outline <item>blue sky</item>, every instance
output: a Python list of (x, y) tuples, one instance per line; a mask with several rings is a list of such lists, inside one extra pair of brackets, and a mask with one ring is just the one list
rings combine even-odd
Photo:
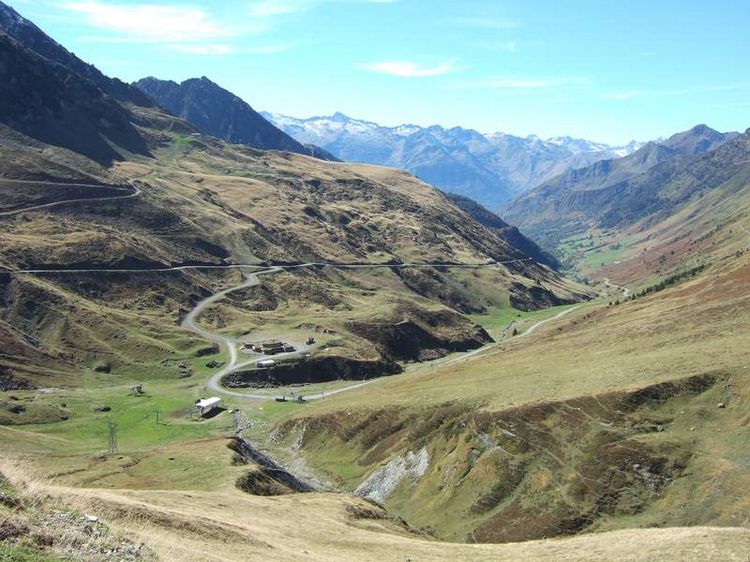
[(340, 112), (385, 124), (415, 123), (470, 127), (485, 132), (502, 131), (514, 134), (569, 135), (614, 143), (658, 138), (703, 122), (721, 130), (744, 130), (750, 126), (750, 1), (744, 0), (274, 0), (5, 0), (76, 54), (107, 73), (129, 81), (150, 75), (176, 80), (205, 75), (249, 102), (254, 108), (303, 117)]

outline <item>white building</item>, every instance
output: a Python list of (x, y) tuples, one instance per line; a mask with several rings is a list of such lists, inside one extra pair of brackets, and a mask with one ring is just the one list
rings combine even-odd
[(195, 403), (195, 410), (200, 413), (201, 416), (203, 416), (217, 408), (221, 405), (221, 399), (217, 397), (212, 397), (207, 399), (202, 398)]
[(272, 360), (268, 359), (270, 360), (263, 360), (258, 362), (257, 364), (259, 368), (267, 368), (271, 367), (276, 364), (276, 361)]

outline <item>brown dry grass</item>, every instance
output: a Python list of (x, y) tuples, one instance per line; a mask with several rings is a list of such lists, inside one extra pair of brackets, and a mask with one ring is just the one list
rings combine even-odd
[[(88, 498), (95, 504), (120, 515), (116, 521), (119, 526), (136, 534), (165, 560), (251, 560), (256, 559), (297, 560), (462, 560), (526, 561), (537, 560), (667, 560), (692, 559), (726, 561), (741, 560), (750, 544), (750, 531), (743, 529), (719, 529), (705, 528), (623, 531), (564, 540), (551, 540), (503, 545), (468, 545), (438, 542), (412, 536), (389, 520), (354, 520), (346, 506), (368, 507), (362, 501), (342, 496), (321, 496), (262, 498), (189, 494), (151, 494), (147, 499), (141, 494), (123, 495), (113, 491)], [(130, 518), (130, 513), (139, 514), (144, 524)]]
[(536, 560), (587, 561), (621, 560), (628, 561), (693, 560), (744, 561), (750, 545), (750, 530), (736, 528), (657, 529), (620, 531), (559, 540), (545, 540), (503, 545), (473, 545), (441, 543), (412, 532), (377, 508), (357, 498), (331, 494), (313, 494), (266, 498), (231, 493), (103, 490), (66, 488), (47, 484), (30, 476), (27, 467), (3, 462), (0, 468), (28, 500), (33, 499), (40, 508), (46, 503), (94, 514), (121, 535), (143, 543), (165, 561), (300, 560), (459, 560), (528, 561)]
[(613, 390), (634, 389), (658, 382), (721, 369), (742, 374), (750, 369), (745, 351), (750, 347), (750, 297), (746, 281), (750, 275), (750, 257), (745, 256), (732, 264), (708, 270), (699, 278), (659, 293), (617, 306), (593, 305), (582, 307), (563, 319), (546, 325), (529, 337), (511, 341), (468, 359), (442, 365), (418, 367), (399, 377), (379, 381), (367, 387), (337, 396), (335, 401), (317, 403), (307, 408), (305, 413), (364, 408), (369, 409), (392, 405), (421, 406), (456, 401), (484, 403), (492, 410), (501, 410), (514, 405), (547, 400), (561, 400)]

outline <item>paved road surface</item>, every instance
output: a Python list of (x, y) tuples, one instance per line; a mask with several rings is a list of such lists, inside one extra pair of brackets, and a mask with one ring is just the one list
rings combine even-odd
[(68, 199), (24, 208), (11, 211), (0, 212), (0, 217), (17, 215), (23, 213), (42, 210), (71, 203), (79, 203), (102, 202), (117, 200), (124, 200), (134, 198), (140, 196), (142, 192), (138, 187), (132, 184), (132, 189), (122, 188), (116, 188), (111, 186), (92, 184), (65, 184), (49, 182), (37, 182), (17, 180), (11, 180), (15, 183), (26, 183), (38, 185), (44, 185), (42, 184), (70, 187), (79, 187), (101, 189), (103, 188), (126, 192), (122, 195), (113, 195), (100, 197)]
[[(343, 269), (412, 268), (452, 267), (461, 268), (488, 268), (522, 262), (532, 261), (530, 257), (493, 263), (461, 264), (436, 263), (370, 264), (341, 264), (322, 262), (314, 262), (267, 267), (251, 264), (205, 265), (189, 265), (149, 269), (118, 268), (74, 269), (40, 269), (8, 270), (13, 274), (76, 273), (106, 272), (113, 273), (140, 273), (182, 271), (189, 270), (237, 269), (243, 271), (245, 278), (241, 284), (218, 292), (199, 302), (185, 317), (182, 324), (186, 329), (207, 340), (226, 348), (229, 356), (227, 364), (209, 378), (206, 384), (208, 389), (216, 393), (243, 399), (257, 401), (270, 399), (270, 395), (248, 393), (226, 389), (221, 384), (221, 380), (229, 374), (243, 368), (254, 365), (267, 357), (257, 356), (242, 361), (238, 350), (239, 340), (218, 334), (200, 326), (197, 320), (202, 312), (231, 293), (257, 285), (261, 275), (267, 275), (286, 270), (293, 270), (314, 267), (326, 267)], [(369, 384), (374, 381), (365, 381), (335, 390), (306, 395), (305, 400), (314, 400), (328, 397)], [(487, 345), (440, 363), (444, 365), (465, 360), (485, 351), (497, 344)], [(273, 359), (287, 359), (299, 356), (310, 351), (310, 346), (297, 344), (294, 352), (278, 354)], [(518, 338), (532, 333), (541, 325), (560, 318), (579, 307), (573, 307), (551, 318), (535, 323)], [(258, 271), (247, 272), (250, 268)]]
[(626, 288), (626, 287), (615, 284), (611, 282), (609, 278), (604, 278), (604, 282), (606, 286), (614, 287), (615, 288), (623, 292), (624, 297), (628, 297), (630, 293), (630, 289)]
[(507, 343), (511, 341), (516, 341), (521, 338), (532, 334), (536, 329), (545, 324), (559, 319), (579, 308), (580, 304), (563, 311), (553, 317), (538, 321), (530, 326), (527, 330), (509, 340), (503, 340), (490, 343), (484, 346), (468, 352), (464, 353), (459, 356), (445, 360), (436, 360), (440, 366), (448, 365), (464, 361), (493, 348), (502, 343)]
[[(207, 330), (198, 325), (197, 318), (206, 308), (214, 304), (230, 293), (254, 286), (259, 283), (259, 276), (270, 274), (285, 270), (320, 266), (346, 269), (377, 268), (436, 267), (436, 264), (424, 264), (414, 263), (394, 265), (390, 264), (374, 264), (342, 265), (317, 262), (287, 266), (277, 266), (246, 274), (246, 279), (239, 285), (222, 291), (208, 297), (197, 304), (184, 319), (183, 326), (194, 333), (227, 349), (229, 354), (229, 360), (223, 368), (212, 375), (207, 382), (207, 388), (213, 392), (247, 400), (270, 400), (270, 396), (266, 394), (256, 394), (226, 389), (221, 384), (222, 379), (231, 373), (255, 364), (268, 357), (258, 356), (242, 361), (239, 357), (237, 340)], [(374, 381), (365, 381), (331, 391), (305, 395), (305, 400), (315, 400), (328, 397), (369, 384)], [(553, 317), (534, 324), (520, 336), (528, 335), (545, 323), (558, 319), (579, 307), (573, 307)], [(442, 363), (448, 364), (469, 358), (498, 344), (490, 344)], [(309, 351), (309, 346), (299, 346), (295, 352), (274, 355), (274, 359), (281, 359), (297, 357)], [(461, 264), (455, 267), (491, 267), (531, 259), (527, 258), (519, 260), (511, 260), (494, 264)]]
[(563, 311), (553, 317), (539, 321), (532, 325), (524, 332), (515, 338), (516, 340), (520, 337), (528, 336), (529, 335), (542, 325), (559, 319), (579, 308), (582, 305), (577, 305), (569, 309)]

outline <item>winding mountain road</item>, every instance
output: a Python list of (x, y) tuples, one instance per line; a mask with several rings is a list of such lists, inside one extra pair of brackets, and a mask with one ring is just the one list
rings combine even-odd
[[(209, 378), (206, 384), (207, 388), (213, 392), (246, 400), (268, 400), (273, 398), (267, 394), (255, 394), (230, 390), (222, 386), (221, 382), (224, 377), (242, 368), (254, 365), (267, 358), (260, 356), (241, 361), (237, 347), (240, 342), (236, 339), (212, 332), (200, 326), (197, 320), (201, 313), (230, 293), (254, 286), (259, 283), (259, 276), (270, 274), (285, 270), (312, 267), (332, 267), (346, 269), (384, 268), (435, 267), (442, 264), (412, 263), (395, 265), (391, 264), (368, 264), (344, 265), (315, 262), (310, 263), (287, 266), (276, 266), (247, 274), (245, 281), (238, 285), (216, 293), (199, 302), (183, 320), (182, 326), (203, 338), (220, 345), (228, 350), (229, 358), (227, 364)], [(315, 394), (305, 395), (305, 400), (317, 400), (364, 386), (374, 381), (370, 380), (358, 383), (335, 390)], [(532, 325), (521, 336), (529, 335), (542, 325), (560, 318), (574, 311), (578, 306), (562, 312), (551, 318), (539, 321)], [(443, 363), (443, 365), (467, 359), (498, 344), (494, 343), (469, 352)], [(298, 346), (297, 351), (275, 355), (273, 359), (282, 359), (296, 357), (308, 352), (310, 346)], [(490, 264), (459, 264), (454, 267), (492, 267), (531, 259), (525, 258)]]
[(547, 319), (541, 320), (533, 324), (524, 332), (515, 338), (516, 340), (522, 337), (528, 336), (541, 326), (545, 324), (559, 319), (571, 313), (580, 307), (582, 305), (577, 305), (561, 312), (553, 317)]
[[(273, 398), (266, 394), (255, 394), (230, 390), (222, 386), (221, 382), (224, 377), (242, 368), (254, 365), (267, 358), (260, 356), (242, 361), (239, 357), (237, 340), (205, 329), (197, 323), (197, 319), (204, 310), (222, 299), (230, 293), (252, 287), (259, 283), (259, 277), (285, 270), (293, 270), (312, 267), (332, 267), (344, 269), (427, 267), (446, 264), (411, 263), (405, 264), (336, 264), (321, 262), (308, 262), (310, 263), (271, 267), (247, 274), (245, 281), (238, 285), (216, 293), (199, 302), (183, 320), (182, 326), (197, 335), (227, 349), (229, 355), (227, 364), (209, 378), (206, 384), (207, 388), (213, 392), (246, 400), (268, 400)], [(305, 395), (305, 400), (317, 400), (364, 386), (373, 381), (365, 381), (331, 391)], [(274, 359), (286, 359), (300, 356), (310, 350), (309, 346), (303, 345), (293, 352), (274, 355)], [(526, 258), (491, 264), (459, 264), (455, 267), (487, 267), (508, 264), (519, 261), (527, 261), (531, 258)]]
[[(506, 340), (492, 342), (482, 347), (461, 354), (460, 356), (441, 361), (439, 366), (444, 366), (462, 362), (506, 342)], [(559, 313), (553, 317), (541, 320), (533, 324), (525, 331), (507, 341), (516, 341), (535, 332), (539, 327), (545, 324), (559, 319), (571, 313), (582, 305), (576, 305)]]
[[(243, 272), (245, 278), (242, 283), (215, 293), (197, 303), (184, 318), (181, 325), (186, 329), (206, 340), (219, 345), (227, 350), (228, 360), (225, 366), (210, 377), (206, 383), (207, 389), (215, 393), (251, 401), (265, 401), (274, 397), (267, 394), (256, 394), (229, 390), (221, 385), (222, 379), (229, 374), (245, 367), (254, 365), (268, 357), (260, 356), (242, 360), (238, 348), (241, 340), (210, 331), (198, 324), (198, 317), (209, 307), (218, 302), (231, 293), (258, 285), (260, 276), (273, 274), (282, 271), (316, 267), (326, 267), (344, 269), (374, 269), (447, 267), (458, 268), (489, 268), (533, 260), (529, 258), (519, 258), (493, 263), (463, 264), (459, 263), (413, 263), (391, 264), (378, 263), (360, 264), (343, 264), (324, 262), (314, 262), (268, 266), (252, 264), (200, 265), (188, 265), (160, 268), (100, 268), (78, 269), (31, 269), (7, 270), (9, 274), (90, 273), (98, 272), (111, 273), (142, 273), (199, 270), (234, 269), (243, 270), (256, 269), (252, 272)], [(370, 380), (354, 384), (338, 389), (304, 396), (306, 400), (317, 400), (358, 388), (374, 382)], [(518, 337), (527, 336), (535, 331), (541, 325), (558, 319), (574, 311), (576, 306), (547, 319), (536, 322)], [(466, 360), (498, 344), (493, 343), (445, 361), (440, 364), (445, 365)], [(311, 346), (298, 344), (294, 352), (278, 354), (273, 359), (286, 359), (300, 356), (309, 351)]]
[[(228, 294), (258, 285), (260, 275), (276, 273), (284, 268), (278, 267), (273, 267), (247, 274), (244, 282), (236, 286), (224, 290), (214, 294), (201, 301), (187, 314), (182, 323), (183, 327), (201, 337), (219, 345), (227, 349), (229, 356), (226, 366), (212, 375), (206, 383), (207, 389), (221, 394), (253, 400), (268, 400), (272, 396), (257, 394), (253, 394), (228, 390), (221, 385), (221, 381), (225, 376), (238, 369), (252, 365), (266, 358), (261, 356), (240, 362), (238, 347), (239, 341), (235, 338), (231, 338), (208, 330), (202, 327), (197, 323), (197, 319), (204, 310), (222, 299)], [(278, 354), (274, 357), (279, 359), (297, 356), (309, 350), (306, 345), (294, 352)]]
[(604, 278), (604, 282), (607, 287), (612, 287), (621, 291), (626, 298), (629, 296), (631, 291), (626, 287), (612, 283), (609, 278)]
[(74, 184), (66, 184), (51, 182), (39, 182), (24, 180), (10, 180), (14, 183), (26, 183), (36, 185), (51, 185), (77, 188), (96, 189), (106, 188), (107, 189), (126, 192), (124, 195), (115, 195), (99, 197), (69, 199), (43, 204), (27, 207), (10, 211), (0, 212), (0, 217), (12, 216), (24, 213), (43, 210), (71, 203), (80, 203), (103, 202), (118, 200), (126, 200), (140, 196), (142, 192), (135, 184), (131, 184), (132, 189), (122, 188), (117, 188), (110, 186), (103, 185), (78, 183)]
[[(197, 319), (207, 308), (223, 299), (228, 294), (258, 285), (260, 276), (284, 271), (315, 267), (330, 267), (344, 269), (374, 269), (450, 267), (455, 268), (487, 268), (524, 262), (534, 261), (528, 257), (498, 262), (470, 264), (466, 263), (394, 263), (341, 264), (324, 262), (314, 262), (273, 266), (261, 266), (253, 264), (190, 265), (156, 268), (97, 268), (63, 269), (59, 268), (19, 269), (2, 268), (11, 274), (30, 275), (38, 274), (85, 273), (134, 273), (169, 272), (194, 270), (239, 269), (259, 269), (250, 273), (244, 273), (245, 279), (241, 284), (218, 292), (200, 301), (184, 318), (182, 326), (202, 338), (227, 349), (228, 363), (207, 380), (206, 387), (213, 392), (246, 400), (269, 400), (272, 396), (234, 391), (225, 388), (220, 384), (223, 378), (236, 370), (256, 364), (266, 357), (260, 356), (241, 361), (238, 349), (240, 341), (208, 330), (200, 326)], [(143, 192), (131, 181), (131, 190), (93, 184), (66, 184), (20, 180), (13, 180), (14, 183), (28, 183), (37, 185), (50, 184), (82, 188), (107, 188), (126, 192), (125, 194), (100, 197), (68, 199), (9, 211), (0, 212), (0, 218), (24, 213), (44, 210), (67, 204), (101, 202), (132, 199), (140, 196)], [(306, 400), (317, 400), (367, 385), (374, 381), (363, 381), (339, 389), (304, 396)], [(276, 354), (275, 359), (298, 357), (311, 349), (309, 345), (297, 345), (295, 352)], [(529, 334), (540, 325), (569, 313), (571, 309), (551, 319), (539, 322), (528, 329), (523, 335)], [(463, 355), (456, 360), (463, 360), (487, 349), (488, 345)]]

